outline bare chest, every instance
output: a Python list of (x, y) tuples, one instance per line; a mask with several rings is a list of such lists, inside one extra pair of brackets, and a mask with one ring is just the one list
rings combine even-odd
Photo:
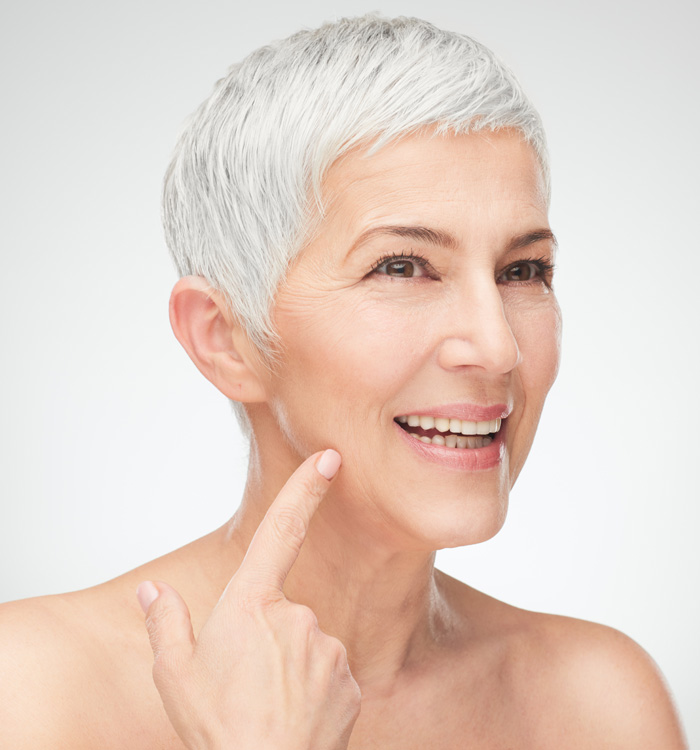
[[(348, 750), (411, 750), (442, 749), (497, 750), (516, 747), (521, 750), (531, 747), (523, 727), (517, 722), (517, 712), (510, 713), (500, 697), (495, 697), (490, 686), (484, 685), (481, 694), (468, 693), (462, 681), (448, 678), (433, 687), (403, 691), (389, 699), (363, 701), (361, 712), (352, 734)], [(124, 683), (112, 707), (108, 721), (101, 722), (98, 745), (105, 750), (123, 750), (124, 746), (136, 750), (184, 750), (184, 746), (170, 725), (154, 686), (144, 678)]]
[(423, 750), (427, 748), (445, 750), (503, 750), (515, 748), (527, 750), (531, 747), (543, 748), (532, 743), (528, 722), (512, 699), (512, 692), (504, 687), (497, 674), (483, 675), (465, 674), (457, 664), (453, 668), (419, 689), (404, 691), (386, 701), (363, 701), (361, 712), (352, 735), (348, 750)]
[[(363, 695), (361, 711), (352, 733), (349, 750), (376, 750), (443, 748), (450, 750), (465, 748), (472, 750), (510, 748), (543, 750), (543, 745), (533, 742), (518, 697), (523, 692), (510, 684), (500, 658), (478, 658), (452, 653), (451, 658), (432, 665), (430, 672), (386, 693), (374, 694), (370, 691)], [(96, 722), (89, 747), (99, 746), (105, 750), (123, 750), (124, 746), (136, 750), (183, 750), (184, 746), (169, 721), (151, 676), (152, 656), (145, 636), (140, 632), (117, 654), (111, 654), (108, 662), (101, 664), (91, 683), (100, 682), (105, 686), (88, 713)], [(96, 694), (85, 686), (84, 695)]]
[[(347, 750), (483, 750), (504, 750), (516, 747), (520, 750), (527, 750), (531, 745), (511, 722), (492, 712), (477, 715), (454, 700), (437, 708), (430, 704), (416, 705), (411, 710), (395, 707), (376, 714), (363, 708), (364, 714), (358, 719)], [(174, 732), (161, 707), (150, 705), (127, 711), (109, 726), (104, 726), (98, 745), (106, 750), (123, 750), (124, 746), (136, 750), (185, 750), (185, 746)]]

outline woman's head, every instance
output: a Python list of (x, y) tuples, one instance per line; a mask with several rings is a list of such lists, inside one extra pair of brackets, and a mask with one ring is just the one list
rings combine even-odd
[(334, 531), (369, 544), (375, 551), (386, 547), (428, 550), (483, 541), (497, 532), (504, 521), (510, 490), (529, 452), (547, 392), (557, 374), (561, 316), (551, 284), (556, 242), (549, 227), (547, 197), (542, 172), (533, 148), (513, 129), (496, 132), (437, 135), (429, 130), (406, 136), (372, 154), (359, 145), (330, 166), (321, 185), (326, 212), (315, 233), (295, 259), (276, 295), (271, 321), (282, 343), (276, 368), (265, 368), (251, 356), (251, 345), (217, 293), (199, 276), (179, 280), (172, 295), (175, 333), (200, 368), (223, 393), (246, 404), (253, 428), (251, 482), (263, 499), (273, 494), (305, 457), (330, 446), (342, 454), (345, 466), (319, 512), (332, 540)]
[[(370, 16), (342, 21), (296, 35), (255, 52), (232, 69), (193, 116), (179, 142), (164, 185), (164, 220), (168, 244), (181, 274), (199, 274), (221, 292), (254, 345), (269, 359), (278, 342), (271, 310), (278, 289), (296, 255), (315, 237), (325, 212), (321, 187), (330, 167), (345, 154), (365, 145), (374, 153), (404, 135), (428, 130), (435, 135), (513, 129), (531, 146), (541, 170), (544, 195), (550, 194), (545, 139), (539, 118), (510, 71), (485, 47), (462, 35), (440, 30), (418, 19), (386, 19)], [(237, 413), (245, 426), (245, 414), (239, 405)]]
[(496, 132), (444, 136), (422, 133), (405, 137), (369, 157), (363, 147), (353, 150), (330, 167), (323, 184), (327, 210), (317, 233), (294, 262), (276, 298), (272, 321), (283, 343), (281, 366), (263, 381), (266, 394), (251, 410), (257, 441), (290, 471), (307, 455), (328, 446), (342, 453), (345, 468), (334, 485), (342, 498), (323, 512), (348, 515), (334, 527), (360, 526), (358, 538), (378, 534), (399, 544), (422, 544), (426, 550), (482, 541), (496, 533), (504, 521), (510, 490), (529, 452), (545, 399), (558, 370), (561, 314), (551, 284), (555, 250), (542, 174), (534, 151), (513, 129)]

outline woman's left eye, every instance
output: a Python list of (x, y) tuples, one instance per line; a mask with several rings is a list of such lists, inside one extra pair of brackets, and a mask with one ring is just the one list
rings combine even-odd
[(547, 262), (538, 260), (539, 261), (520, 261), (509, 266), (503, 271), (498, 278), (498, 282), (526, 282), (538, 279), (549, 285), (549, 278), (553, 270), (553, 266)]
[(397, 278), (409, 278), (425, 276), (431, 276), (426, 268), (427, 263), (424, 259), (414, 256), (391, 256), (393, 257), (380, 259), (377, 264), (373, 267), (372, 272)]

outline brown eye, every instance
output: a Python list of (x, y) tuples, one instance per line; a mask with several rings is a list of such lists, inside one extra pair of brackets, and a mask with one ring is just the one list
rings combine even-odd
[(373, 270), (376, 274), (389, 276), (393, 278), (408, 278), (429, 276), (431, 275), (427, 268), (427, 261), (417, 256), (409, 256), (405, 257), (397, 256), (380, 260)]
[(413, 277), (415, 270), (414, 264), (410, 261), (404, 260), (388, 262), (385, 267), (387, 275), (403, 277)]
[(504, 271), (498, 281), (530, 281), (541, 275), (540, 270), (536, 264), (532, 262), (521, 262), (510, 266)]

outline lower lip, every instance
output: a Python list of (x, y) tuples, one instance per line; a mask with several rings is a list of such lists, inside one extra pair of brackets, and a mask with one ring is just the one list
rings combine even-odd
[(505, 450), (504, 435), (506, 424), (504, 420), (499, 431), (495, 435), (491, 443), (487, 446), (480, 448), (450, 448), (443, 446), (425, 443), (409, 435), (398, 423), (394, 422), (395, 427), (404, 441), (423, 459), (440, 464), (445, 467), (463, 471), (478, 471), (492, 469), (501, 463)]

